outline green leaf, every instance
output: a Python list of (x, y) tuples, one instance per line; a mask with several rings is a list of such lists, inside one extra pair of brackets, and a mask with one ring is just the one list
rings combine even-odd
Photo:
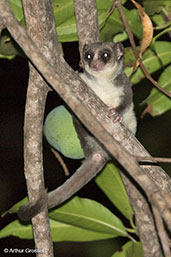
[(8, 56), (0, 54), (0, 58), (2, 59), (6, 59), (11, 60), (15, 58), (17, 56), (15, 55), (6, 55)]
[(57, 31), (58, 37), (59, 42), (66, 42), (77, 41), (78, 39), (76, 27), (75, 18), (74, 16), (70, 18), (60, 25), (56, 27)]
[(72, 241), (85, 242), (99, 240), (113, 238), (114, 236), (110, 234), (101, 233), (92, 231), (74, 226), (55, 221), (56, 220), (50, 220), (50, 224), (51, 230), (52, 239), (54, 242), (65, 241)]
[[(119, 33), (124, 31), (124, 26), (120, 18), (119, 12), (116, 8), (114, 11), (106, 21), (105, 25), (104, 26), (101, 30), (101, 36), (104, 42), (105, 41), (111, 41), (115, 35)], [(123, 8), (128, 22), (131, 30), (134, 34), (134, 35), (140, 39), (142, 36), (142, 28), (138, 14), (138, 13), (135, 9), (131, 10), (127, 10), (126, 8)]]
[[(116, 253), (111, 256), (112, 257), (127, 257), (126, 253), (127, 249), (131, 248), (133, 244), (133, 242), (132, 241), (128, 241), (125, 245), (123, 245), (121, 250), (116, 252)], [(139, 257), (138, 255), (137, 257)]]
[(82, 199), (78, 197), (75, 197), (61, 207), (54, 210), (49, 213), (50, 218), (55, 220), (82, 228), (97, 232), (113, 235), (113, 237), (120, 236), (128, 236), (124, 226), (123, 225), (120, 219), (119, 219), (107, 209), (107, 208), (95, 201), (87, 199)]
[(171, 5), (171, 1), (169, 0), (162, 1), (162, 0), (155, 1), (155, 6), (154, 4), (154, 0), (148, 1), (150, 0), (146, 0), (145, 3), (145, 5), (147, 5), (151, 2), (152, 2), (150, 7), (149, 5), (149, 12), (150, 14), (154, 14), (154, 10), (156, 13), (162, 10), (163, 11), (159, 13), (161, 14), (156, 14), (151, 16), (152, 21), (158, 25), (160, 26), (166, 23), (167, 18), (165, 17), (169, 17), (170, 13)]
[[(135, 65), (136, 61), (136, 60), (135, 56), (131, 47), (126, 47), (124, 50), (125, 55), (124, 62), (124, 66), (126, 67), (133, 67)], [(125, 68), (125, 73), (127, 69), (129, 69), (131, 70), (132, 68), (131, 69), (129, 68)], [(137, 47), (137, 50), (139, 50), (139, 47)]]
[(170, 63), (171, 59), (171, 43), (166, 41), (158, 41), (154, 43), (154, 47), (157, 54), (160, 59), (160, 61), (161, 61), (163, 65)]
[(103, 41), (112, 41), (113, 38), (115, 34), (122, 32), (123, 32), (124, 28), (122, 22), (121, 22), (119, 14), (117, 10), (115, 10), (108, 18), (105, 23), (105, 24), (101, 30), (100, 31), (101, 37)]
[(137, 9), (127, 10), (129, 9), (124, 8), (124, 12), (126, 16), (127, 20), (128, 23), (130, 28), (133, 33), (138, 39), (142, 39), (142, 26), (141, 21), (139, 17)]
[[(76, 22), (74, 12), (73, 0), (69, 0), (61, 1), (63, 0), (57, 2), (53, 1), (54, 12), (55, 22), (58, 36), (58, 40), (61, 42), (69, 42), (78, 40), (78, 38), (76, 26)], [(107, 16), (107, 10), (109, 9), (106, 7), (111, 5), (110, 1), (104, 1), (109, 4), (105, 6), (102, 0), (101, 3), (98, 3), (99, 8), (98, 11), (98, 19), (99, 27), (101, 28), (104, 24), (106, 20)]]
[(11, 8), (14, 13), (14, 14), (18, 20), (19, 21), (21, 21), (24, 17), (22, 4), (22, 0), (9, 0), (9, 3)]
[[(59, 222), (52, 220), (50, 220), (50, 224), (52, 239), (54, 242), (67, 241), (92, 241), (97, 240), (108, 239), (114, 237), (111, 234), (99, 233), (87, 230), (70, 225)], [(1, 228), (0, 234), (0, 238), (4, 238), (10, 236), (14, 236), (18, 237), (22, 239), (33, 239), (32, 227), (31, 224), (23, 224), (18, 221), (20, 220), (15, 220), (2, 229)]]
[(113, 163), (108, 163), (103, 170), (98, 176), (95, 181), (96, 181), (97, 185), (100, 187), (110, 200), (121, 212), (127, 219), (130, 219), (133, 214), (132, 208), (131, 208), (127, 194), (123, 183), (120, 175), (117, 168), (116, 167)]
[[(112, 233), (108, 233), (96, 231), (94, 231), (90, 229), (83, 229), (84, 225), (79, 227), (71, 224), (68, 224), (56, 221), (56, 218), (53, 218), (53, 216), (59, 216), (54, 213), (57, 211), (51, 211), (50, 214), (50, 218), (52, 214), (52, 219), (50, 219), (51, 232), (53, 241), (89, 241), (107, 239), (116, 237), (116, 235)], [(19, 220), (15, 220), (9, 224), (4, 228), (0, 231), (0, 238), (2, 238), (13, 235), (23, 239), (31, 239), (33, 238), (32, 231), (32, 226), (24, 223), (24, 224), (20, 223)], [(1, 216), (5, 216), (8, 213), (13, 214), (17, 212), (19, 207), (24, 204), (28, 202), (28, 198), (27, 197), (25, 198), (14, 205), (7, 211)], [(74, 212), (75, 209), (72, 203), (77, 205), (78, 201), (80, 203), (85, 200), (86, 202), (86, 199), (79, 199), (75, 198), (67, 204), (65, 205), (70, 205), (71, 206), (67, 209), (70, 213), (70, 208), (72, 208)], [(64, 220), (66, 220), (67, 213), (66, 209)], [(121, 222), (121, 225), (123, 229), (124, 230), (122, 236), (124, 233), (126, 237), (126, 234)], [(72, 215), (70, 217), (74, 216), (73, 212)], [(84, 217), (81, 218), (84, 220)], [(96, 203), (95, 201), (95, 205), (96, 207)], [(67, 222), (69, 219), (68, 217)], [(86, 203), (85, 206), (87, 206)], [(88, 206), (90, 205), (89, 203)]]
[(128, 39), (128, 36), (126, 32), (124, 31), (121, 33), (119, 33), (114, 36), (113, 41), (114, 43), (121, 42), (122, 42)]
[(141, 242), (136, 242), (136, 243), (134, 242), (131, 247), (127, 249), (126, 253), (126, 257), (138, 257), (136, 256), (140, 257), (144, 257), (143, 252), (142, 246)]
[[(163, 113), (169, 110), (171, 110), (171, 100), (165, 95), (157, 89), (155, 88), (153, 88), (150, 94), (143, 103), (149, 104), (148, 105), (147, 110), (150, 109), (150, 114), (153, 116), (161, 115)], [(158, 81), (159, 85), (166, 89), (169, 92), (171, 92), (171, 75), (170, 77), (171, 71), (171, 65), (167, 67), (160, 76)], [(146, 113), (146, 110), (145, 111)]]
[(106, 0), (100, 1), (102, 0), (96, 0), (96, 5), (98, 10), (101, 9), (108, 11), (111, 6), (112, 5), (110, 0)]
[(110, 257), (141, 257), (145, 256), (143, 254), (142, 246), (140, 242), (134, 242), (130, 241), (128, 242), (123, 246), (121, 251), (118, 252), (118, 251), (113, 255)]
[[(72, 0), (60, 0), (58, 1), (53, 1), (53, 5), (55, 21), (59, 42), (69, 42), (78, 40), (76, 25), (73, 2)], [(124, 32), (124, 27), (120, 18), (118, 11), (116, 9), (108, 18), (108, 12), (111, 5), (111, 0), (102, 1), (98, 0), (97, 3), (98, 15), (98, 19), (99, 27), (101, 31), (101, 38), (105, 41), (112, 41), (114, 35), (120, 32)], [(136, 10), (128, 10), (124, 7), (124, 11), (129, 23), (131, 29), (134, 34), (140, 39), (142, 35), (142, 28), (138, 14)]]
[(2, 229), (1, 228), (0, 234), (0, 238), (3, 238), (9, 236), (16, 236), (23, 239), (32, 239), (33, 237), (32, 231), (32, 227), (31, 224), (26, 224), (28, 225), (20, 223), (19, 220), (16, 220), (12, 222)]
[(52, 2), (53, 6), (53, 10), (55, 19), (55, 23), (57, 27), (61, 24), (65, 22), (67, 20), (74, 16), (74, 9), (73, 0), (61, 0), (55, 1), (57, 0), (53, 1)]
[(11, 59), (17, 55), (23, 55), (22, 51), (17, 44), (11, 37), (9, 33), (5, 30), (3, 30), (0, 38), (0, 54), (2, 57), (0, 58), (6, 58)]
[(75, 17), (74, 12), (73, 0), (60, 0), (56, 1), (53, 1), (53, 8), (55, 21), (58, 38), (59, 42), (75, 41), (78, 40), (77, 34)]
[(144, 6), (146, 11), (147, 11), (147, 13), (151, 15), (155, 13), (159, 13), (163, 7), (164, 3), (166, 0), (165, 1), (161, 0), (155, 1), (155, 2), (154, 4), (154, 0), (145, 0), (143, 3)]
[[(144, 53), (143, 58), (143, 63), (145, 66), (148, 72), (148, 73), (152, 74), (153, 73), (167, 65), (170, 64), (171, 56), (171, 45), (169, 42), (163, 41), (156, 41), (154, 44), (155, 52), (156, 50), (157, 55), (155, 54), (149, 49)], [(142, 80), (145, 76), (143, 72), (140, 67), (139, 67), (136, 72), (132, 75), (131, 79), (131, 83), (134, 84), (135, 84)], [(132, 71), (132, 68), (126, 67), (125, 70), (126, 75), (129, 77)]]

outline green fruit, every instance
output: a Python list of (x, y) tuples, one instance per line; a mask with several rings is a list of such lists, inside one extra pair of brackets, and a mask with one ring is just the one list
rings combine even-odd
[(84, 153), (74, 127), (72, 117), (68, 110), (62, 105), (55, 108), (47, 115), (44, 126), (44, 133), (46, 138), (50, 145), (54, 147), (55, 149), (59, 151), (65, 156), (74, 159), (80, 159), (84, 158)]

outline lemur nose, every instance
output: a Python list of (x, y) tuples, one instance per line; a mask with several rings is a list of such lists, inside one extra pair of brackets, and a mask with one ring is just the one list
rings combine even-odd
[(90, 67), (94, 70), (98, 71), (103, 69), (103, 65), (104, 66), (102, 62), (98, 60), (92, 60), (90, 64)]

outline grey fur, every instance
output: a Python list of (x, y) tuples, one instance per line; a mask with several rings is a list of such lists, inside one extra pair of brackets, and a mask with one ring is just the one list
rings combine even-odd
[(133, 108), (133, 98), (132, 89), (129, 80), (125, 74), (123, 70), (123, 62), (124, 52), (123, 47), (121, 43), (116, 44), (111, 42), (98, 42), (90, 45), (86, 45), (83, 49), (83, 61), (82, 59), (83, 67), (83, 73), (79, 75), (86, 83), (97, 95), (103, 102), (111, 108), (114, 108), (122, 118), (123, 124), (135, 134), (136, 130), (136, 120)]

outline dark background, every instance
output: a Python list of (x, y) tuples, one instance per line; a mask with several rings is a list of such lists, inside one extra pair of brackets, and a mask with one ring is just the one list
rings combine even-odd
[[(10, 61), (4, 59), (0, 59), (0, 212), (2, 213), (14, 204), (26, 196), (26, 187), (23, 169), (23, 134), (24, 114), (27, 86), (29, 73), (27, 60), (21, 57), (17, 57)], [(138, 121), (138, 128), (137, 137), (153, 156), (171, 157), (170, 139), (171, 123), (171, 110), (160, 116), (154, 118), (147, 114), (142, 120), (140, 116), (145, 106), (141, 106), (140, 104), (150, 92), (152, 85), (144, 79), (134, 88), (135, 108)], [(55, 250), (56, 256), (74, 257), (81, 256), (85, 256), (89, 257), (96, 256), (106, 257), (111, 256), (115, 249), (119, 247), (123, 240), (118, 239), (117, 241), (113, 240), (107, 240), (90, 243), (75, 243), (69, 242), (65, 243), (55, 243)], [(44, 138), (44, 165), (46, 186), (50, 191), (64, 182), (66, 178), (62, 169), (50, 150), (48, 144)], [(91, 182), (79, 192), (79, 196), (97, 200), (109, 208), (113, 212), (118, 215), (119, 213), (103, 194), (93, 181)], [(12, 254), (6, 254), (2, 255), (4, 247), (18, 249), (29, 248), (33, 249), (34, 245), (32, 240), (21, 240), (12, 236), (1, 240), (0, 245), (0, 250), (1, 256), (7, 256)], [(68, 62), (74, 69), (78, 69), (79, 57), (77, 43), (66, 43), (64, 46), (64, 53)], [(56, 92), (50, 92), (48, 96), (46, 108), (46, 114), (55, 107), (63, 103)], [(72, 175), (81, 162), (73, 160), (63, 157)], [(16, 215), (8, 215), (1, 219), (0, 225), (0, 229), (16, 218)], [(171, 164), (163, 164), (162, 166), (167, 172), (171, 174)], [(155, 73), (153, 77), (158, 77), (160, 73)]]

